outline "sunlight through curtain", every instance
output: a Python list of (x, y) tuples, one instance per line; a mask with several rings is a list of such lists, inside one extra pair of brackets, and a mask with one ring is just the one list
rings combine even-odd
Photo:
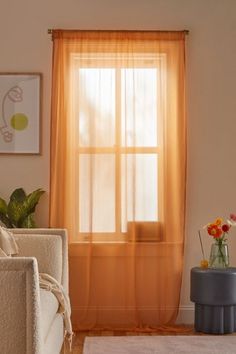
[(186, 170), (185, 73), (184, 51), (185, 47), (185, 32), (85, 31), (53, 30), (53, 67), (52, 90), (50, 223), (50, 227), (63, 227), (68, 229), (70, 240), (69, 252), (70, 264), (70, 290), (72, 305), (72, 318), (75, 329), (108, 328), (132, 329), (149, 328), (174, 323), (178, 312), (183, 262)]

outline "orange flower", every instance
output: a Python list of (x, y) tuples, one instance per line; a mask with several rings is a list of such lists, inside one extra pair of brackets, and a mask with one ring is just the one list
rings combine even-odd
[(220, 225), (214, 224), (209, 224), (207, 228), (208, 234), (213, 237), (216, 238), (220, 238), (222, 234), (222, 229), (218, 226)]
[(223, 223), (223, 219), (219, 217), (214, 221), (213, 225), (214, 224), (219, 226)]

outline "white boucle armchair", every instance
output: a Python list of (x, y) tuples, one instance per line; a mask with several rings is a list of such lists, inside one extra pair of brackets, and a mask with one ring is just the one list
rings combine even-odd
[(68, 293), (68, 259), (67, 232), (63, 229), (11, 229), (19, 248), (19, 256), (10, 258), (0, 258), (0, 354), (59, 354), (63, 345), (64, 335), (63, 319), (62, 314), (58, 313), (59, 304), (54, 294), (39, 287), (39, 273), (47, 273), (56, 279), (59, 283), (63, 285), (65, 292)]

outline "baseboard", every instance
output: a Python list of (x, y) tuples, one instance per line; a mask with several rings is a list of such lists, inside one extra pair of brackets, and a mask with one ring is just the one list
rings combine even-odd
[(194, 305), (189, 305), (187, 306), (180, 306), (179, 311), (179, 313), (176, 322), (178, 324), (193, 324), (194, 322)]

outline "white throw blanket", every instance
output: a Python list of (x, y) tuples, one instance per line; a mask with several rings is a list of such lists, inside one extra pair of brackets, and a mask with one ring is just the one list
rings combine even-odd
[(8, 256), (17, 255), (19, 252), (19, 250), (15, 240), (12, 234), (9, 230), (5, 228), (0, 226), (0, 242), (1, 256)]
[(52, 292), (56, 297), (60, 305), (59, 309), (59, 313), (63, 313), (64, 319), (65, 335), (69, 342), (70, 348), (71, 351), (72, 343), (73, 332), (72, 330), (71, 319), (70, 321), (71, 312), (70, 301), (61, 284), (58, 283), (57, 280), (48, 274), (44, 273), (39, 273), (39, 283), (41, 288)]
[[(55, 295), (59, 303), (59, 311), (63, 316), (64, 320), (65, 336), (68, 340), (70, 345), (70, 349), (71, 351), (73, 333), (72, 328), (70, 317), (71, 313), (70, 301), (61, 284), (58, 283), (56, 279), (49, 275), (45, 273), (39, 273), (39, 282), (40, 288), (50, 291)], [(13, 255), (18, 255), (19, 251), (18, 247), (13, 235), (9, 230), (5, 228), (0, 226), (0, 257), (10, 257)]]

